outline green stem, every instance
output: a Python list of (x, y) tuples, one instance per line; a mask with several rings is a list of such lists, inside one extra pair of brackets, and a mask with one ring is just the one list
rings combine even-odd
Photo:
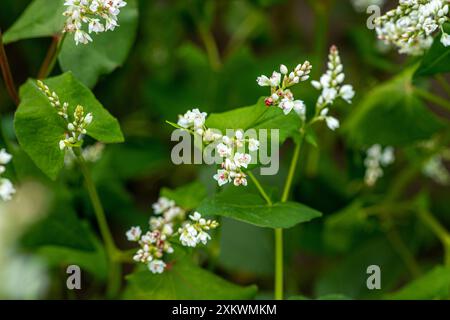
[(284, 188), (281, 200), (281, 202), (285, 202), (288, 200), (292, 184), (299, 158), (300, 153), (304, 138), (304, 133), (302, 130), (299, 143), (296, 144), (292, 158), (289, 169)]
[(210, 64), (213, 70), (217, 71), (221, 69), (222, 65), (222, 64), (218, 48), (216, 42), (212, 33), (209, 28), (203, 25), (204, 24), (199, 24), (198, 27), (199, 34), (204, 44)]
[(446, 92), (446, 94), (450, 96), (450, 85), (442, 74), (437, 74), (435, 77), (437, 81), (445, 92)]
[(4, 46), (3, 42), (2, 33), (0, 29), (0, 67), (7, 91), (15, 105), (18, 106), (20, 102), (20, 100), (15, 86), (10, 67)]
[(270, 198), (263, 188), (258, 180), (253, 174), (253, 173), (249, 171), (247, 174), (251, 179), (257, 188), (261, 195), (265, 200), (269, 206), (272, 206), (272, 202)]
[(450, 234), (445, 228), (432, 214), (428, 209), (422, 209), (417, 212), (420, 218), (428, 227), (433, 233), (441, 242), (443, 246), (445, 255), (444, 261), (446, 266), (450, 267)]
[(66, 33), (61, 34), (63, 35), (59, 34), (54, 36), (43, 63), (42, 64), (38, 74), (38, 79), (45, 79), (50, 75), (54, 68), (56, 64), (57, 59), (61, 51), (66, 35)]
[(76, 155), (80, 166), (80, 168), (85, 180), (85, 184), (93, 207), (96, 218), (109, 260), (109, 274), (107, 290), (107, 296), (112, 298), (116, 296), (120, 288), (121, 280), (121, 267), (118, 262), (122, 254), (116, 247), (107, 222), (103, 207), (89, 169), (79, 149), (73, 149)]
[(450, 111), (450, 101), (447, 100), (434, 94), (420, 88), (416, 87), (414, 87), (414, 91), (417, 95), (426, 100), (440, 106), (444, 108), (448, 111)]

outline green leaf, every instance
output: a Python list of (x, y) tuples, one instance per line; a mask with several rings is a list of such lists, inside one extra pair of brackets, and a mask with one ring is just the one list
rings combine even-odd
[(398, 291), (390, 294), (385, 295), (385, 299), (394, 300), (423, 300), (446, 299), (450, 296), (450, 269), (442, 266), (437, 266), (426, 274), (410, 283)]
[(198, 182), (193, 182), (193, 183), (183, 186), (173, 190), (167, 188), (163, 188), (160, 193), (161, 196), (174, 200), (177, 205), (187, 210), (191, 210), (196, 208), (207, 195), (206, 188), (202, 183)]
[[(59, 149), (59, 141), (64, 138), (66, 130), (66, 123), (51, 105), (46, 97), (39, 89), (34, 80), (29, 80), (20, 88), (21, 103), (15, 115), (14, 125), (19, 143), (24, 150), (41, 170), (51, 178), (55, 180), (64, 163), (64, 152)], [(61, 101), (69, 103), (69, 114), (72, 115), (76, 105), (83, 105), (86, 113), (91, 112), (93, 116), (93, 122), (87, 127), (88, 135), (97, 140), (106, 143), (115, 143), (124, 141), (118, 122), (96, 99), (91, 91), (75, 79), (70, 72), (47, 80), (46, 84), (59, 95)]]
[(219, 113), (209, 115), (206, 122), (206, 127), (217, 129), (223, 132), (227, 129), (241, 129), (245, 130), (253, 127), (253, 126), (263, 115), (268, 109), (264, 104), (264, 100), (260, 99), (255, 105), (244, 107), (237, 108), (230, 111)]
[(131, 49), (136, 37), (138, 21), (138, 8), (136, 0), (130, 0), (125, 8), (124, 6), (119, 15), (119, 22), (120, 26), (114, 30), (98, 34), (91, 34), (93, 41), (86, 45), (76, 45), (72, 35), (68, 34), (63, 44), (61, 52), (59, 56), (59, 62), (63, 71), (72, 71), (77, 78), (88, 87), (93, 87), (101, 76), (110, 73), (124, 63)]
[(360, 146), (368, 146), (376, 143), (384, 145), (403, 146), (408, 145), (420, 140), (427, 139), (443, 127), (442, 123), (424, 104), (420, 98), (415, 95), (411, 81), (412, 75), (415, 69), (411, 68), (389, 81), (381, 85), (374, 88), (363, 100), (356, 110), (354, 110), (343, 128), (351, 143)]
[(177, 300), (231, 300), (252, 299), (255, 295), (257, 290), (256, 286), (242, 287), (227, 281), (214, 274), (199, 267), (189, 261), (189, 256), (172, 262), (174, 264), (162, 274), (153, 274), (147, 270), (137, 272), (127, 277), (128, 285), (125, 294), (125, 299)]
[(280, 143), (284, 142), (289, 137), (293, 137), (299, 130), (301, 123), (300, 118), (293, 112), (287, 115), (285, 115), (281, 109), (274, 107), (267, 107), (264, 103), (264, 99), (261, 98), (255, 105), (246, 107), (237, 108), (227, 112), (209, 115), (206, 122), (206, 126), (219, 130), (225, 133), (227, 129), (241, 129), (245, 130), (250, 129), (280, 129)]
[(276, 203), (270, 206), (257, 194), (241, 188), (231, 186), (215, 196), (204, 201), (197, 210), (202, 214), (211, 216), (213, 215), (224, 216), (255, 225), (260, 227), (275, 228), (290, 228), (300, 223), (307, 222), (322, 215), (321, 213), (302, 204), (294, 202)]
[(29, 248), (34, 248), (44, 246), (59, 246), (67, 248), (76, 249), (82, 251), (93, 251), (94, 247), (88, 231), (76, 215), (75, 211), (71, 208), (69, 203), (65, 202), (58, 203), (53, 209), (52, 213), (43, 220), (32, 226), (30, 230), (25, 235), (22, 241), (24, 245)]
[(50, 1), (46, 0), (33, 0), (30, 4), (12, 26), (5, 33), (3, 39), (4, 43), (6, 44), (20, 40), (26, 39), (52, 36), (62, 31), (66, 17), (63, 16), (64, 8), (64, 0), (54, 0)]
[[(442, 33), (440, 33), (434, 40), (433, 44), (423, 58), (420, 66), (416, 72), (414, 76), (427, 76), (434, 75), (440, 73), (450, 72), (450, 47), (445, 47), (440, 41)], [(450, 32), (450, 22), (443, 25), (444, 30), (448, 35)]]

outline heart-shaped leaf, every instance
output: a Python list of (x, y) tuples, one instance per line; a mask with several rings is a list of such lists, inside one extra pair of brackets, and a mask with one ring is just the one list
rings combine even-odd
[[(59, 149), (59, 141), (63, 139), (67, 130), (65, 121), (61, 118), (50, 104), (47, 98), (40, 90), (34, 80), (28, 80), (20, 89), (21, 102), (15, 116), (14, 124), (19, 144), (41, 170), (51, 178), (55, 179), (64, 164), (64, 152)], [(69, 72), (60, 76), (49, 79), (45, 82), (51, 90), (57, 93), (61, 101), (69, 103), (68, 114), (72, 115), (77, 105), (82, 105), (86, 113), (90, 112), (93, 116), (93, 121), (87, 128), (87, 134), (96, 140), (106, 143), (114, 143), (123, 142), (123, 138), (118, 121), (100, 104), (91, 91), (82, 84)]]

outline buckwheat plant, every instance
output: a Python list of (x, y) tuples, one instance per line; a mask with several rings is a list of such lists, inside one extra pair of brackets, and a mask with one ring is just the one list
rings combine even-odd
[[(120, 13), (120, 9), (127, 5), (126, 1), (118, 0), (67, 0), (64, 4), (67, 8), (63, 15), (67, 17), (67, 20), (63, 32), (68, 33), (74, 33), (74, 39), (76, 44), (87, 44), (92, 41), (90, 34), (95, 33), (102, 33), (110, 30), (113, 31), (118, 25), (118, 16)], [(85, 31), (86, 27), (88, 32)]]
[(85, 115), (83, 106), (79, 105), (75, 108), (72, 119), (70, 119), (68, 112), (69, 103), (65, 102), (61, 102), (58, 95), (54, 92), (50, 91), (49, 87), (39, 80), (37, 82), (39, 88), (47, 97), (51, 105), (55, 108), (57, 112), (67, 123), (67, 131), (64, 138), (59, 141), (59, 148), (62, 150), (70, 149), (76, 147), (81, 147), (83, 142), (83, 137), (87, 132), (86, 128), (90, 125), (93, 119), (92, 112)]
[(186, 211), (176, 205), (174, 201), (164, 197), (160, 197), (157, 203), (153, 204), (154, 215), (149, 219), (149, 230), (144, 234), (139, 226), (131, 228), (126, 234), (128, 240), (139, 244), (140, 248), (133, 257), (134, 261), (146, 264), (151, 272), (155, 274), (163, 273), (167, 266), (165, 259), (168, 255), (174, 252), (173, 244), (180, 243), (182, 246), (194, 248), (201, 243), (205, 246), (211, 237), (207, 231), (217, 228), (219, 225), (217, 221), (203, 219), (200, 213), (195, 212), (186, 219)]
[(400, 0), (396, 8), (389, 11), (384, 15), (376, 19), (376, 30), (379, 39), (386, 43), (396, 47), (399, 51), (399, 53), (411, 55), (420, 55), (431, 46), (433, 40), (433, 36), (438, 30), (442, 31), (441, 41), (444, 46), (450, 46), (450, 35), (446, 34), (443, 28), (443, 24), (448, 21), (448, 15), (449, 9), (448, 0)]
[(8, 154), (5, 149), (1, 149), (0, 152), (0, 197), (3, 201), (7, 201), (11, 200), (16, 191), (12, 183), (9, 179), (1, 177), (2, 174), (6, 171), (6, 167), (5, 167), (12, 159), (12, 155)]
[(366, 153), (366, 157), (364, 161), (364, 164), (366, 168), (365, 177), (364, 179), (366, 184), (371, 187), (374, 186), (378, 179), (383, 176), (383, 168), (391, 164), (395, 161), (394, 149), (391, 147), (387, 147), (383, 150), (382, 146), (378, 144), (375, 144), (368, 149)]

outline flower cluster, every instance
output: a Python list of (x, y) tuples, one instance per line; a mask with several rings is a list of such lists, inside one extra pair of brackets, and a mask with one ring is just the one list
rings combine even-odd
[(351, 0), (352, 4), (356, 11), (361, 12), (367, 11), (366, 10), (367, 8), (372, 5), (375, 5), (380, 7), (384, 5), (385, 1), (386, 0)]
[(16, 191), (13, 185), (9, 179), (3, 178), (1, 176), (6, 170), (6, 165), (11, 161), (12, 157), (9, 153), (7, 153), (5, 149), (1, 149), (0, 152), (0, 198), (4, 201), (8, 201), (12, 199), (12, 196)]
[(68, 111), (69, 104), (67, 102), (61, 103), (58, 95), (54, 92), (50, 91), (49, 87), (42, 82), (43, 81), (38, 80), (37, 83), (39, 88), (47, 97), (50, 103), (57, 111), (60, 116), (65, 120), (67, 124), (67, 128), (68, 132), (65, 133), (65, 137), (59, 141), (59, 148), (63, 150), (75, 147), (80, 147), (84, 136), (87, 132), (86, 127), (90, 125), (93, 119), (92, 113), (85, 114), (83, 106), (79, 105), (76, 107), (73, 116), (73, 121), (70, 121)]
[(437, 183), (445, 186), (450, 185), (450, 173), (444, 163), (445, 160), (450, 160), (450, 150), (448, 149), (434, 156), (425, 163), (422, 169), (423, 174), (431, 179)]
[(284, 114), (289, 114), (293, 109), (303, 120), (306, 113), (306, 109), (303, 100), (295, 100), (294, 96), (289, 88), (301, 82), (308, 80), (311, 72), (312, 66), (307, 60), (302, 64), (297, 65), (293, 71), (289, 72), (288, 68), (284, 65), (280, 65), (280, 72), (274, 71), (270, 78), (264, 75), (262, 75), (257, 78), (257, 82), (259, 86), (269, 86), (271, 89), (271, 95), (265, 99), (265, 104), (268, 106), (276, 106), (283, 110)]
[(340, 59), (339, 52), (336, 46), (331, 46), (328, 57), (327, 70), (321, 77), (319, 81), (314, 80), (310, 83), (318, 90), (322, 90), (316, 104), (316, 115), (318, 120), (326, 121), (327, 126), (332, 130), (339, 128), (339, 123), (338, 119), (328, 115), (329, 110), (328, 106), (333, 104), (337, 98), (341, 98), (348, 103), (351, 104), (353, 98), (355, 94), (353, 87), (348, 84), (343, 84), (345, 79), (345, 75), (343, 72), (343, 66)]
[(155, 274), (163, 273), (167, 266), (164, 260), (165, 256), (174, 252), (173, 245), (177, 237), (183, 246), (190, 247), (195, 247), (200, 243), (206, 244), (212, 238), (206, 231), (217, 228), (219, 224), (214, 220), (206, 220), (202, 218), (200, 213), (196, 212), (186, 220), (186, 214), (185, 210), (177, 206), (174, 201), (164, 197), (160, 197), (157, 203), (153, 204), (154, 216), (149, 219), (149, 230), (144, 235), (140, 227), (132, 227), (126, 234), (128, 240), (139, 244), (140, 248), (133, 257), (134, 261), (146, 264), (151, 272)]
[[(67, 8), (63, 15), (67, 17), (67, 20), (64, 28), (64, 32), (74, 33), (74, 39), (77, 46), (79, 43), (86, 44), (92, 41), (92, 37), (88, 34), (105, 32), (110, 30), (113, 31), (118, 25), (118, 16), (120, 13), (120, 9), (128, 4), (122, 0), (66, 0), (64, 4)], [(87, 25), (88, 33), (83, 28), (83, 24)]]
[(207, 113), (198, 111), (199, 109), (188, 110), (184, 115), (179, 115), (178, 125), (194, 134), (201, 136), (203, 143), (207, 145), (214, 143), (216, 152), (222, 159), (221, 167), (213, 177), (220, 186), (233, 182), (234, 186), (247, 185), (247, 177), (243, 170), (247, 168), (252, 159), (251, 154), (236, 151), (243, 149), (247, 145), (249, 151), (253, 152), (258, 150), (260, 144), (258, 140), (254, 138), (245, 138), (242, 130), (237, 130), (231, 138), (205, 126)]
[(420, 55), (430, 47), (433, 41), (433, 34), (440, 29), (442, 33), (441, 41), (443, 45), (450, 46), (450, 35), (446, 34), (441, 26), (448, 20), (448, 13), (449, 11), (448, 0), (400, 0), (399, 4), (396, 8), (389, 11), (384, 15), (376, 19), (376, 31), (379, 39), (390, 45), (397, 47), (400, 53), (412, 55)]
[(386, 147), (383, 151), (383, 148), (378, 144), (374, 144), (376, 145), (371, 146), (367, 151), (366, 159), (364, 160), (364, 164), (366, 168), (365, 177), (365, 183), (369, 186), (373, 186), (379, 178), (383, 176), (383, 171), (382, 166), (387, 166), (393, 163), (395, 159), (394, 153), (394, 149), (391, 147)]

